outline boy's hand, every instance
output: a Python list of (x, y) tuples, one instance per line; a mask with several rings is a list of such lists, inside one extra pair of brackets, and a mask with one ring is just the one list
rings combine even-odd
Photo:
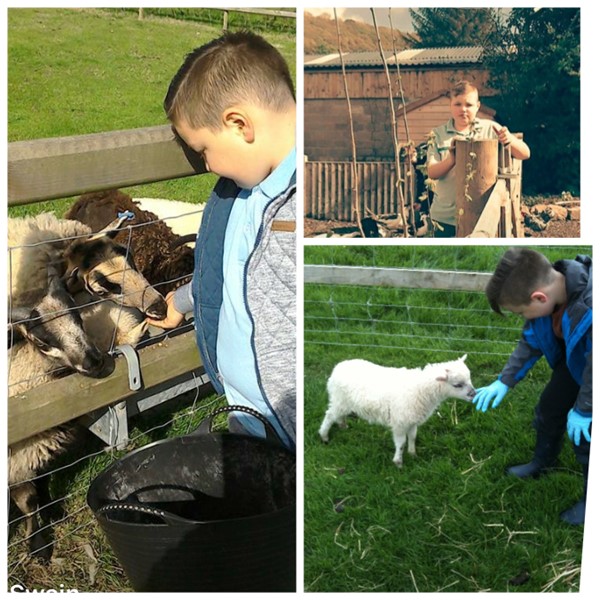
[(492, 408), (496, 408), (509, 390), (508, 386), (499, 380), (496, 380), (487, 387), (479, 388), (472, 402), (476, 405), (476, 409), (482, 412), (486, 412), (492, 399), (493, 401)]
[(567, 427), (567, 432), (570, 439), (576, 446), (580, 446), (581, 434), (589, 442), (591, 442), (590, 426), (592, 421), (592, 415), (584, 415), (578, 412), (573, 408), (568, 412)]
[(184, 315), (175, 309), (174, 302), (174, 291), (170, 291), (165, 298), (167, 305), (167, 315), (165, 319), (160, 321), (147, 318), (146, 321), (149, 325), (153, 325), (165, 329), (171, 329), (177, 327), (184, 319)]
[(504, 147), (510, 146), (514, 140), (514, 136), (510, 132), (506, 126), (497, 127), (493, 124), (492, 126), (494, 130), (497, 135), (500, 142)]

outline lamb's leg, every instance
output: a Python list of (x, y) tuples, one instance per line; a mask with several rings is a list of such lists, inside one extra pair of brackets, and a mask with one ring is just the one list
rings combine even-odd
[(408, 452), (412, 455), (416, 455), (416, 449), (415, 444), (417, 432), (417, 425), (413, 425), (408, 431)]
[(50, 560), (52, 553), (52, 548), (45, 536), (40, 524), (39, 513), (39, 503), (37, 490), (33, 482), (27, 482), (13, 487), (10, 492), (11, 497), (19, 509), (25, 517), (26, 533), (30, 551), (34, 556), (43, 560)]
[(331, 405), (326, 412), (321, 426), (319, 430), (319, 435), (324, 443), (328, 443), (329, 439), (329, 432), (332, 425), (336, 422), (342, 429), (347, 427), (345, 419), (347, 415), (336, 410)]
[(395, 447), (395, 452), (393, 460), (397, 467), (401, 469), (403, 462), (402, 458), (403, 456), (403, 448), (406, 441), (406, 431), (403, 429), (399, 429), (397, 428), (392, 430)]

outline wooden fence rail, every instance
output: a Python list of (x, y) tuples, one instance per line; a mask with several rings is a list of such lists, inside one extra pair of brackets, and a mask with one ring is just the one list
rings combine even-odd
[[(187, 154), (175, 141), (169, 126), (153, 127), (88, 135), (9, 143), (8, 148), (8, 205), (16, 205), (70, 196), (97, 190), (138, 184), (205, 173), (206, 169), (200, 157), (191, 151)], [(8, 398), (8, 444), (12, 443), (96, 409), (146, 396), (165, 387), (165, 382), (186, 376), (190, 387), (206, 381), (203, 368), (196, 345), (193, 330), (176, 336), (165, 335), (162, 342), (138, 351), (143, 383), (142, 391), (134, 393), (129, 389), (127, 364), (123, 357), (117, 357), (115, 371), (108, 378), (96, 380), (75, 374)], [(179, 380), (178, 389), (184, 389)]]
[(8, 143), (8, 206), (66, 197), (113, 187), (123, 187), (204, 173), (206, 170), (200, 156), (190, 151), (186, 153), (177, 143), (169, 126), (158, 126), (86, 135)]
[(483, 291), (492, 274), (488, 273), (461, 271), (447, 271), (426, 269), (347, 266), (325, 265), (304, 265), (304, 283), (338, 285), (367, 286), (464, 291)]

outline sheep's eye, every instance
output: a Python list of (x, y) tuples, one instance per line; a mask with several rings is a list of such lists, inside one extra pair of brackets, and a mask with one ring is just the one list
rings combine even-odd
[(460, 384), (453, 384), (453, 387), (456, 388), (460, 388), (464, 387), (464, 384), (462, 383), (458, 383)]
[(36, 338), (35, 340), (34, 338), (34, 343), (39, 350), (46, 352), (50, 350), (50, 345), (41, 340)]

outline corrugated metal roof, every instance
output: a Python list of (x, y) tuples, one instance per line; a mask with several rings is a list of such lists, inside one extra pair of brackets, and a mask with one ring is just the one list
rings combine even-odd
[[(404, 50), (398, 53), (398, 61), (400, 65), (408, 67), (412, 66), (475, 63), (480, 63), (483, 52), (483, 48), (479, 46), (464, 47), (428, 48)], [(382, 60), (379, 52), (352, 52), (343, 54), (344, 63), (346, 67), (374, 67), (382, 65)], [(316, 68), (341, 67), (339, 53), (316, 57), (312, 55), (305, 58), (304, 68)], [(392, 51), (384, 52), (387, 64), (395, 64), (395, 59)]]

